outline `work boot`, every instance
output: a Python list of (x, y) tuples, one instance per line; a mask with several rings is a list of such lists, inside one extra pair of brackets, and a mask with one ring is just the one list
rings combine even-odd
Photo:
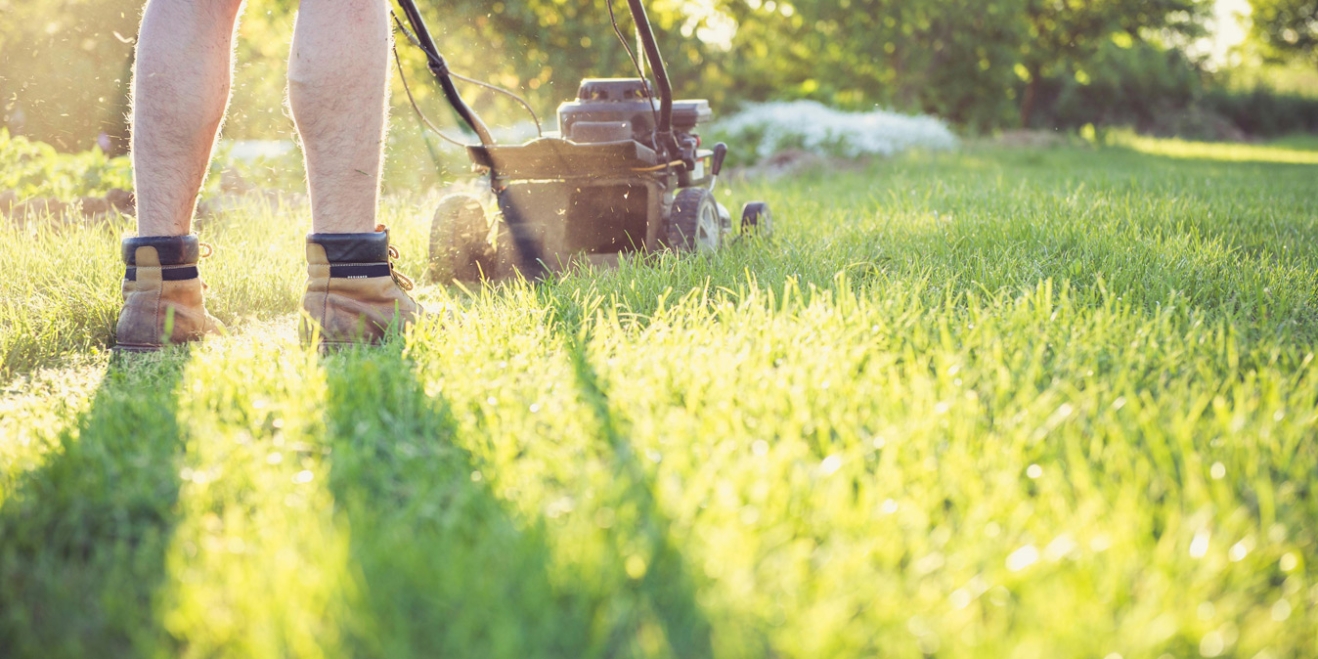
[(116, 329), (116, 350), (131, 352), (145, 352), (156, 351), (169, 344), (178, 344), (198, 340), (206, 335), (223, 331), (223, 325), (207, 313), (203, 299), (204, 286), (197, 268), (201, 247), (195, 235), (126, 238), (122, 242), (122, 256), (126, 266), (126, 272), (122, 284), (124, 304)]
[(302, 305), (309, 319), (304, 320), (302, 331), (304, 340), (309, 340), (318, 325), (320, 348), (329, 349), (354, 344), (372, 344), (381, 342), (391, 327), (399, 329), (416, 320), (425, 311), (406, 293), (414, 287), (412, 281), (394, 269), (390, 258), (397, 258), (398, 252), (389, 244), (387, 228), (380, 224), (375, 232), (346, 234), (315, 233), (307, 235), (308, 282)]

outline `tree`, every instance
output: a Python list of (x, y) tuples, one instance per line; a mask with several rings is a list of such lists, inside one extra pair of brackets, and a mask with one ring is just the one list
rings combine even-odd
[(1023, 126), (1029, 126), (1034, 115), (1041, 83), (1047, 78), (1071, 75), (1082, 81), (1090, 76), (1085, 68), (1098, 54), (1106, 42), (1117, 40), (1129, 46), (1165, 35), (1191, 37), (1202, 33), (1203, 20), (1211, 9), (1212, 0), (1026, 0), (1024, 15), (1027, 38), (1020, 44), (1021, 74), (1026, 84), (1020, 107), (1020, 120)]
[(735, 96), (753, 101), (787, 97), (808, 98), (843, 107), (868, 110), (881, 105), (904, 111), (928, 112), (978, 128), (992, 127), (1010, 115), (1012, 70), (1019, 38), (1019, 17), (1022, 0), (920, 0), (726, 0), (721, 6), (739, 25), (732, 49), (719, 57), (737, 86)]
[(1297, 55), (1318, 64), (1318, 0), (1251, 0), (1252, 12), (1252, 33), (1256, 40), (1263, 44), (1273, 58), (1282, 59)]
[[(1199, 32), (1211, 0), (645, 0), (678, 96), (708, 98), (720, 111), (731, 111), (737, 102), (806, 97), (853, 110), (881, 107), (934, 114), (976, 131), (1035, 121), (1054, 108), (1063, 91), (1082, 105), (1113, 87), (1141, 95), (1177, 70), (1193, 79), (1196, 71), (1182, 59), (1157, 63), (1151, 55), (1176, 55), (1174, 46)], [(0, 0), (0, 114), (12, 125), (19, 111), (27, 116), (22, 133), (69, 148), (85, 148), (106, 127), (123, 126), (129, 63), (142, 0)], [(452, 70), (519, 91), (547, 119), (559, 102), (572, 98), (582, 76), (634, 76), (632, 65), (614, 34), (607, 9), (611, 2), (628, 43), (632, 40), (632, 23), (624, 0), (423, 0), (419, 3)], [(293, 128), (283, 109), (285, 59), (297, 0), (250, 0), (239, 35), (233, 102), (224, 131), (234, 138), (289, 137)], [(1315, 0), (1254, 0), (1261, 30), (1276, 22), (1279, 39), (1312, 50)], [(419, 53), (400, 40), (399, 53), (419, 103), (438, 119), (446, 112)], [(461, 83), (472, 105), (494, 125), (521, 122), (526, 115), (507, 98)], [(396, 82), (392, 101), (395, 114), (407, 113), (407, 97)]]

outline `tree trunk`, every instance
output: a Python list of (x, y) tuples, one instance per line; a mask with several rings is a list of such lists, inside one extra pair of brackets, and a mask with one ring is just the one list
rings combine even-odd
[(1029, 128), (1035, 110), (1040, 79), (1040, 72), (1031, 67), (1030, 73), (1030, 77), (1021, 102), (1020, 113), (1022, 128)]

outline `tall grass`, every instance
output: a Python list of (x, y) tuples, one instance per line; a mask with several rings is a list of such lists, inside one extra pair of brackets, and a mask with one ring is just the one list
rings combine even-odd
[[(1313, 480), (1318, 391), (1314, 360), (1318, 251), (1313, 224), (1313, 166), (1159, 156), (1118, 149), (1027, 151), (976, 149), (960, 155), (903, 157), (855, 171), (818, 171), (772, 187), (732, 181), (727, 201), (763, 197), (773, 204), (780, 233), (771, 241), (746, 241), (712, 257), (662, 258), (545, 283), (470, 290), (422, 288), (421, 298), (438, 312), (393, 345), (319, 358), (293, 336), (304, 210), (251, 208), (203, 228), (220, 251), (204, 268), (214, 309), (235, 331), (198, 347), (122, 363), (87, 354), (109, 338), (87, 322), (37, 352), (4, 335), (11, 372), (0, 421), (0, 655), (821, 657), (900, 656), (1306, 656), (1318, 628)], [(7, 262), (54, 273), (38, 248), (98, 253), (66, 268), (106, 271), (94, 307), (112, 318), (117, 271), (108, 228), (73, 232), (40, 229), (31, 243), (0, 239)], [(413, 273), (420, 272), (428, 201), (398, 200), (385, 211)], [(54, 275), (43, 284), (5, 282), (5, 314), (52, 318), (55, 310), (8, 291), (57, 292)]]

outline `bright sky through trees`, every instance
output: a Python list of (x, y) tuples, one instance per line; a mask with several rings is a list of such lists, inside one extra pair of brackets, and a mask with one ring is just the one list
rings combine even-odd
[(1247, 35), (1249, 14), (1251, 10), (1248, 0), (1217, 0), (1214, 11), (1213, 21), (1210, 27), (1210, 50), (1212, 63), (1217, 66), (1227, 65), (1229, 51), (1243, 42)]

